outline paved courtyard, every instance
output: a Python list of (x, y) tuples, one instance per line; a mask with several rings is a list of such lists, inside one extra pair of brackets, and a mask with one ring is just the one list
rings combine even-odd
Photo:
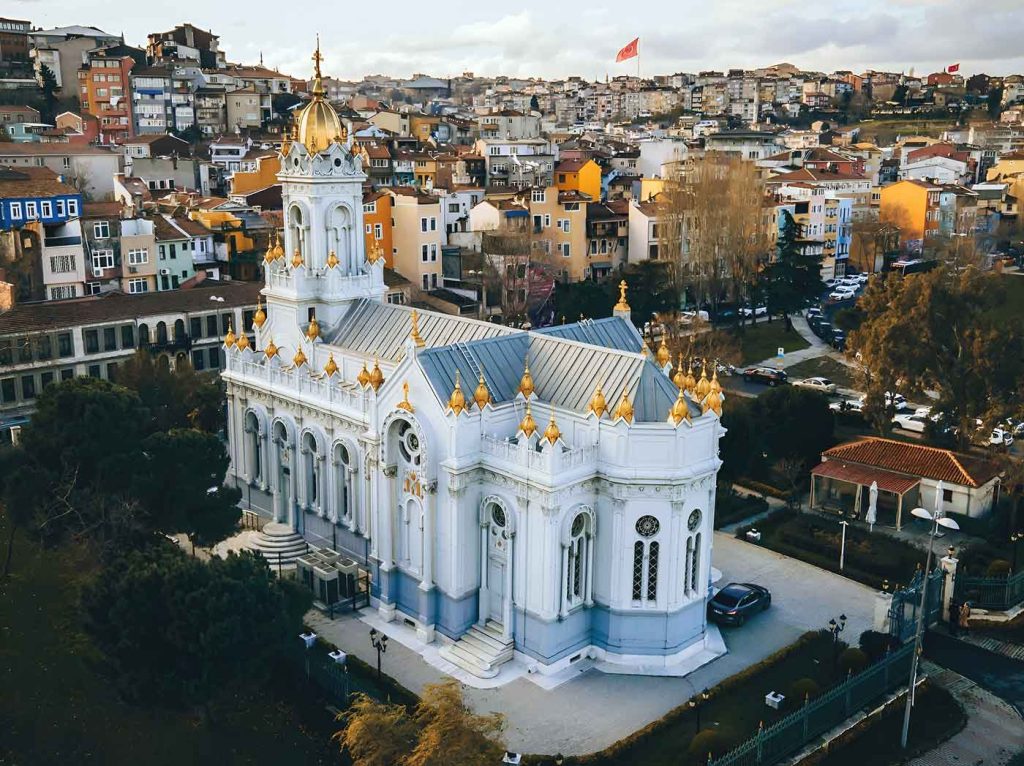
[[(575, 666), (571, 671), (577, 676), (553, 689), (543, 689), (524, 676), (496, 689), (465, 688), (466, 699), (479, 712), (499, 711), (507, 717), (506, 744), (510, 750), (532, 753), (576, 755), (600, 750), (658, 718), (691, 697), (697, 691), (716, 684), (788, 644), (806, 630), (821, 628), (842, 611), (849, 617), (845, 637), (855, 642), (861, 631), (871, 627), (876, 593), (863, 585), (742, 541), (726, 533), (715, 533), (713, 563), (723, 574), (722, 585), (730, 581), (752, 581), (768, 586), (773, 592), (773, 609), (738, 629), (722, 630), (730, 652), (684, 678), (670, 678), (605, 674), (595, 669)], [(395, 633), (383, 661), (383, 670), (414, 692), (444, 677), (443, 672), (398, 640), (407, 640), (407, 629), (388, 625)], [(373, 665), (377, 657), (368, 640), (369, 624), (351, 615), (332, 621), (311, 612), (311, 622), (321, 636)], [(365, 610), (365, 617), (376, 625), (375, 614)]]

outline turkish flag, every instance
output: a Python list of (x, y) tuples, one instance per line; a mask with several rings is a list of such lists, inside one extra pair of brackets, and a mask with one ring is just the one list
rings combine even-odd
[(635, 38), (618, 52), (616, 58), (616, 62), (620, 62), (638, 56), (638, 46), (639, 38)]
[(960, 65), (961, 64), (957, 63), (947, 67), (947, 73), (955, 73), (959, 71)]

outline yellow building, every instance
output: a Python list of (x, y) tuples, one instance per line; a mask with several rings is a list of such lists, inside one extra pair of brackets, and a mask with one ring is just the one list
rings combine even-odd
[(441, 274), (442, 270), (441, 250), (444, 236), (444, 221), (439, 198), (412, 187), (393, 187), (382, 190), (391, 198), (393, 227), (392, 234), (392, 262), (396, 271), (422, 290), (432, 290), (443, 286)]
[(908, 179), (883, 187), (881, 191), (879, 213), (880, 220), (887, 222), (899, 228), (901, 244), (921, 245), (926, 240), (938, 234), (940, 226), (940, 193), (943, 187), (926, 181)]
[(593, 159), (571, 159), (562, 161), (555, 167), (555, 179), (557, 188), (561, 191), (573, 191), (588, 195), (592, 201), (599, 201), (601, 197), (601, 168)]
[(408, 119), (410, 135), (414, 137), (419, 141), (425, 143), (430, 141), (440, 122), (440, 117), (417, 114), (411, 114)]
[(276, 151), (255, 158), (255, 169), (250, 171), (235, 171), (232, 175), (230, 181), (230, 195), (239, 195), (251, 193), (277, 184), (277, 175), (280, 171), (280, 157)]
[(524, 191), (516, 197), (529, 209), (532, 237), (535, 249), (541, 251), (555, 271), (566, 282), (578, 281), (587, 277), (589, 267), (587, 237), (587, 209), (590, 198), (574, 190), (560, 191), (557, 186), (537, 187)]

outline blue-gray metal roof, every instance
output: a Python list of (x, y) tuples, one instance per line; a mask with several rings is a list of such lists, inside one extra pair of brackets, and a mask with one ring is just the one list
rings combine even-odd
[(631, 322), (620, 317), (615, 316), (595, 320), (585, 319), (576, 323), (553, 326), (536, 330), (537, 334), (569, 339), (585, 343), (637, 353), (643, 351), (643, 340)]

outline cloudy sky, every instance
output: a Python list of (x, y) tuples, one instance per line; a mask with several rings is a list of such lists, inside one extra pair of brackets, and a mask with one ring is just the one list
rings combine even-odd
[(377, 72), (406, 77), (419, 71), (445, 77), (469, 70), (477, 74), (556, 77), (577, 74), (590, 78), (635, 72), (635, 63), (614, 63), (616, 50), (639, 35), (642, 72), (651, 74), (735, 67), (751, 68), (786, 61), (807, 69), (915, 69), (920, 75), (960, 61), (963, 73), (1024, 74), (1024, 2), (1018, 0), (740, 0), (648, 0), (644, 3), (564, 0), (519, 0), (515, 4), (459, 0), (441, 4), (394, 0), (384, 3), (347, 3), (252, 0), (231, 2), (90, 0), (7, 0), (4, 13), (46, 27), (74, 24), (94, 25), (112, 33), (123, 32), (128, 43), (144, 44), (146, 34), (186, 22), (215, 31), (230, 60), (255, 62), (262, 52), (265, 63), (297, 76), (308, 75), (315, 32), (322, 34), (325, 73), (350, 79)]

